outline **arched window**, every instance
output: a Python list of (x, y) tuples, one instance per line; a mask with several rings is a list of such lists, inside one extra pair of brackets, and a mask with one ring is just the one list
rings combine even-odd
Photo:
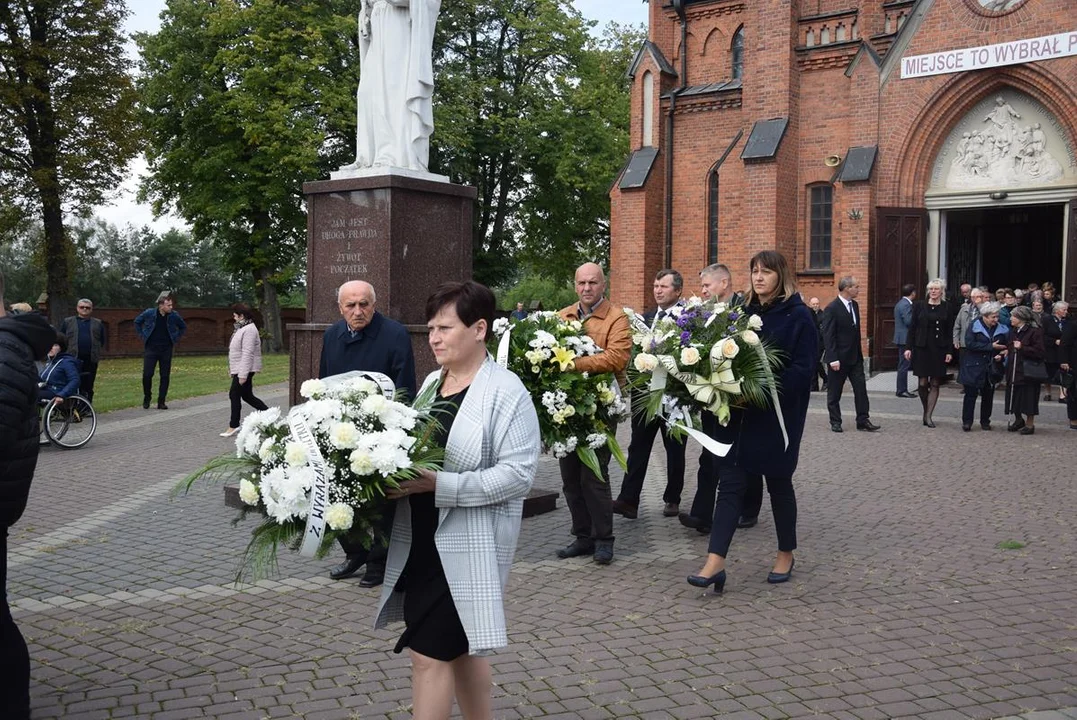
[(654, 102), (654, 83), (653, 74), (649, 71), (644, 73), (642, 81), (642, 100), (643, 104), (642, 113), (642, 139), (641, 144), (645, 147), (651, 147), (655, 146), (654, 137), (653, 108)]
[(742, 25), (735, 33), (733, 37), (731, 46), (732, 64), (732, 79), (739, 79), (743, 77), (744, 50), (744, 29)]
[(717, 263), (718, 251), (719, 195), (719, 174), (717, 170), (712, 170), (708, 175), (708, 191), (707, 260), (707, 265)]
[(809, 206), (810, 218), (809, 241), (809, 269), (831, 269), (832, 229), (833, 187), (829, 184), (809, 185)]

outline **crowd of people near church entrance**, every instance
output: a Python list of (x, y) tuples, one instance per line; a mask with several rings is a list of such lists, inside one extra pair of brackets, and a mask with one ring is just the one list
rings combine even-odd
[[(922, 299), (914, 285), (905, 285), (894, 309), (894, 342), (898, 351), (897, 397), (919, 398), (923, 407), (923, 425), (936, 428), (933, 418), (940, 386), (950, 374), (951, 362), (957, 362), (957, 381), (962, 387), (962, 429), (966, 432), (973, 430), (976, 402), (980, 402), (979, 425), (982, 430), (990, 430), (996, 388), (1004, 388), (1004, 415), (1013, 416), (1006, 429), (1024, 435), (1034, 435), (1041, 400), (1065, 402), (1070, 429), (1077, 430), (1077, 394), (1074, 390), (1074, 373), (1077, 368), (1077, 322), (1069, 318), (1069, 303), (1058, 299), (1053, 283), (1031, 284), (1025, 289), (976, 287), (962, 282), (958, 297), (946, 299), (946, 283), (938, 278), (929, 283)], [(908, 370), (917, 378), (917, 393), (908, 391)]]

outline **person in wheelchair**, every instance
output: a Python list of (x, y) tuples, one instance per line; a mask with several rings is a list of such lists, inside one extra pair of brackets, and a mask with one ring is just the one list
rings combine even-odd
[(68, 341), (64, 334), (57, 334), (53, 345), (48, 354), (46, 366), (41, 370), (38, 393), (39, 401), (51, 401), (56, 404), (60, 404), (66, 399), (78, 392), (80, 384), (80, 369), (78, 360), (67, 352)]

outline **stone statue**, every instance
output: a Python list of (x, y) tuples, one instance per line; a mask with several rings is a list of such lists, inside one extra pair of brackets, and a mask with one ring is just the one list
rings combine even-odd
[(433, 92), (432, 44), (441, 0), (362, 0), (359, 21), (360, 59), (360, 81), (357, 95), (358, 103), (357, 149), (355, 162), (332, 174), (334, 178), (373, 174), (399, 169), (427, 175), (430, 136), (433, 130), (432, 96)]

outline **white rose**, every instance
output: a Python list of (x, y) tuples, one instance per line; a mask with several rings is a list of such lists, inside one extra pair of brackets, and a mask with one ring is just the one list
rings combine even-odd
[(739, 352), (739, 346), (733, 338), (726, 338), (721, 343), (721, 352), (723, 356), (728, 359), (734, 358)]
[(302, 444), (294, 442), (288, 442), (285, 451), (285, 462), (291, 467), (298, 467), (306, 464), (308, 457), (307, 450)]
[(300, 391), (300, 395), (306, 398), (315, 398), (325, 393), (327, 388), (324, 382), (319, 379), (310, 379), (301, 383)]
[(333, 503), (326, 511), (325, 516), (325, 520), (331, 529), (339, 531), (351, 529), (354, 519), (354, 511), (349, 505), (342, 503)]
[(754, 314), (749, 317), (748, 322), (748, 326), (753, 330), (760, 330), (763, 325), (763, 321), (761, 317)]
[(760, 344), (760, 338), (754, 331), (750, 330), (745, 330), (741, 335), (742, 339), (749, 345), (754, 346)]
[(240, 498), (245, 504), (255, 506), (259, 503), (260, 494), (256, 485), (249, 480), (245, 479), (240, 481), (239, 494)]
[(639, 353), (634, 360), (634, 367), (641, 372), (651, 372), (657, 367), (658, 363), (657, 357), (648, 353)]
[(697, 364), (701, 358), (699, 351), (694, 347), (686, 347), (681, 350), (680, 357), (680, 362), (682, 366), (691, 366)]
[(345, 449), (354, 448), (358, 433), (356, 426), (349, 422), (335, 423), (330, 430), (330, 440), (334, 446), (340, 449)]

